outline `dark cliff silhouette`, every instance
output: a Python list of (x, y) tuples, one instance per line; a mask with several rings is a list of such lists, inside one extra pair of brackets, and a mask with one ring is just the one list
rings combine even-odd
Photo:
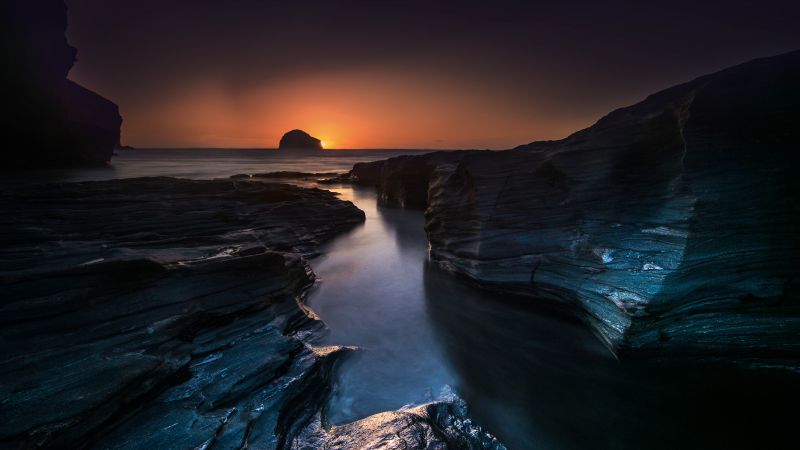
[(320, 140), (299, 129), (295, 129), (284, 134), (280, 141), (279, 146), (280, 149), (306, 149), (321, 150), (322, 146)]
[(106, 164), (110, 160), (114, 147), (119, 145), (121, 118), (116, 104), (68, 79), (67, 75), (76, 60), (77, 50), (68, 43), (65, 36), (67, 24), (67, 10), (63, 0), (7, 0), (0, 7), (0, 53), (6, 65), (0, 76), (0, 84), (3, 90), (2, 133), (7, 143), (0, 160), (2, 169), (38, 167), (56, 167)]

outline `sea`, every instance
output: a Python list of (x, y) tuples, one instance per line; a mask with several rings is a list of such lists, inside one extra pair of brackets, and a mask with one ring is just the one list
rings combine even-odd
[(175, 149), (148, 149), (116, 150), (109, 166), (85, 169), (37, 171), (35, 175), (21, 174), (16, 179), (28, 178), (28, 181), (82, 181), (155, 176), (166, 176), (195, 179), (208, 179), (229, 177), (233, 175), (283, 171), (323, 173), (341, 173), (349, 171), (355, 163), (384, 159), (405, 154), (422, 154), (427, 150), (392, 150), (388, 149), (368, 150), (328, 150), (316, 151), (261, 149), (201, 149), (197, 148)]

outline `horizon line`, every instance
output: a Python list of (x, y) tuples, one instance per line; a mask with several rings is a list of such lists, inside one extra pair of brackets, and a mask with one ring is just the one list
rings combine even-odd
[(423, 148), (381, 147), (371, 148), (367, 147), (357, 148), (324, 148), (320, 150), (314, 149), (282, 149), (275, 147), (211, 147), (167, 146), (136, 146), (130, 145), (128, 149), (124, 147), (114, 149), (114, 151), (123, 150), (259, 150), (276, 151), (280, 150), (287, 151), (305, 150), (324, 151), (397, 151), (401, 150), (406, 151), (449, 151), (472, 150), (481, 150), (500, 151), (503, 149), (493, 149), (487, 148), (483, 149), (469, 148)]

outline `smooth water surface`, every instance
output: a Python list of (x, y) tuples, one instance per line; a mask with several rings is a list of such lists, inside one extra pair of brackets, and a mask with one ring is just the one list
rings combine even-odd
[(323, 343), (359, 346), (363, 350), (344, 362), (341, 368), (339, 382), (329, 408), (331, 422), (341, 424), (378, 412), (397, 409), (408, 404), (435, 400), (446, 386), (454, 385), (455, 380), (434, 329), (426, 302), (424, 277), (427, 246), (421, 212), (378, 208), (374, 191), (370, 189), (343, 186), (334, 190), (366, 212), (367, 221), (361, 227), (323, 247), (323, 256), (311, 263), (321, 281), (306, 303), (322, 318), (331, 331)]
[(6, 182), (15, 178), (24, 181), (79, 181), (142, 177), (165, 176), (194, 179), (209, 179), (227, 177), (238, 174), (251, 174), (269, 172), (287, 171), (317, 173), (343, 173), (349, 171), (355, 163), (384, 159), (399, 155), (420, 152), (419, 150), (332, 150), (314, 151), (292, 150), (226, 149), (138, 149), (134, 150), (116, 150), (110, 165), (106, 167), (72, 170), (47, 170), (20, 173), (16, 177), (8, 176)]

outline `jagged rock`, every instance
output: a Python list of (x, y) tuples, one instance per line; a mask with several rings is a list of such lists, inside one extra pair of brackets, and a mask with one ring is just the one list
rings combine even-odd
[(119, 143), (121, 120), (117, 105), (66, 78), (74, 63), (77, 50), (68, 44), (64, 34), (67, 24), (66, 6), (62, 0), (44, 0), (33, 2), (26, 0), (8, 0), (0, 9), (0, 36), (3, 42), (1, 54), (4, 61), (14, 61), (0, 75), (4, 101), (3, 115), (0, 119), (0, 125), (7, 148), (0, 155), (1, 169), (55, 167), (106, 164), (110, 159), (114, 149)]
[(654, 94), (641, 103), (614, 111), (590, 127), (559, 141), (537, 142), (505, 152), (464, 152), (452, 158), (440, 153), (400, 158), (354, 167), (350, 178), (377, 186), (383, 203), (404, 206), (426, 205), (426, 229), (431, 245), (431, 256), (442, 267), (465, 276), (484, 287), (526, 296), (537, 302), (547, 298), (573, 305), (615, 353), (659, 356), (696, 355), (754, 363), (774, 362), (796, 367), (800, 350), (800, 304), (797, 271), (800, 266), (800, 184), (795, 173), (798, 160), (796, 147), (800, 137), (800, 51), (739, 65)]
[(203, 181), (158, 177), (109, 181), (11, 187), (0, 191), (0, 206), (11, 213), (0, 217), (0, 443), (2, 448), (95, 448), (112, 449), (265, 448), (274, 449), (319, 448), (320, 439), (335, 441), (330, 447), (370, 448), (368, 443), (390, 432), (407, 437), (405, 448), (503, 448), (469, 419), (463, 402), (432, 405), (384, 415), (397, 417), (372, 430), (369, 419), (340, 427), (330, 427), (323, 414), (338, 361), (354, 348), (315, 346), (323, 324), (300, 302), (315, 278), (304, 257), (316, 255), (321, 242), (364, 221), (364, 212), (328, 191), (239, 179)]
[(505, 446), (470, 419), (468, 409), (464, 401), (457, 397), (452, 396), (442, 400), (417, 406), (406, 407), (396, 411), (379, 413), (358, 421), (339, 426), (323, 427), (318, 417), (314, 426), (310, 426), (298, 438), (293, 446), (293, 450), (366, 450), (374, 449), (397, 450), (415, 449), (460, 450), (505, 450)]
[(160, 178), (20, 187), (3, 191), (0, 198), (4, 211), (15, 211), (0, 218), (0, 311), (0, 445), (4, 448), (52, 447), (139, 448), (203, 448), (218, 447), (284, 448), (325, 404), (334, 365), (347, 348), (315, 348), (313, 336), (322, 324), (308, 316), (296, 301), (313, 282), (313, 274), (301, 255), (316, 254), (319, 243), (364, 221), (364, 213), (329, 192), (280, 184), (229, 180), (197, 181)]
[(299, 129), (295, 129), (284, 134), (280, 140), (279, 145), (279, 149), (302, 149), (321, 150), (322, 146), (320, 140)]

